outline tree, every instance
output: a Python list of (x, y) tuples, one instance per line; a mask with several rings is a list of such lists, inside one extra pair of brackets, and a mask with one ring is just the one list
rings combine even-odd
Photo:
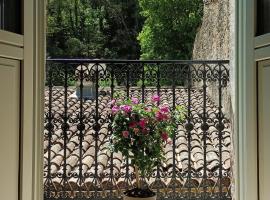
[(105, 44), (106, 48), (110, 49), (111, 54), (110, 56), (111, 58), (134, 59), (138, 59), (140, 56), (140, 46), (137, 37), (139, 33), (142, 29), (143, 23), (143, 19), (139, 12), (139, 6), (137, 0), (128, 0), (124, 1), (114, 0), (108, 0), (104, 7), (106, 11), (106, 18), (108, 25), (104, 30), (104, 34), (108, 36), (107, 44)]
[(49, 0), (47, 10), (48, 15), (47, 44), (47, 55), (51, 57), (78, 57), (101, 58), (114, 58), (137, 59), (140, 57), (140, 48), (139, 43), (136, 38), (142, 27), (142, 18), (139, 14), (138, 5), (138, 1), (126, 1), (126, 2), (115, 0)]
[(86, 0), (52, 0), (48, 2), (47, 12), (48, 10), (48, 17), (47, 22), (48, 26), (47, 33), (47, 55), (51, 57), (97, 57), (103, 54), (103, 46), (106, 39), (101, 30), (101, 26), (105, 26), (105, 24), (100, 24), (100, 22), (105, 23), (105, 21), (99, 21), (104, 18), (104, 9), (93, 9)]
[(141, 8), (141, 13), (145, 18), (145, 22), (143, 28), (138, 37), (141, 47), (141, 59), (190, 59), (192, 55), (192, 49), (198, 27), (201, 22), (203, 6), (203, 2), (200, 0), (139, 0), (139, 4)]

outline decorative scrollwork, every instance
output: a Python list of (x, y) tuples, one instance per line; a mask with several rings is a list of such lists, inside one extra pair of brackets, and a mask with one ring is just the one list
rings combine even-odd
[[(172, 146), (164, 146), (165, 156), (164, 160), (160, 161), (149, 176), (140, 178), (142, 183), (156, 192), (159, 199), (212, 199), (231, 200), (230, 181), (232, 176), (230, 163), (231, 143), (231, 127), (230, 116), (224, 110), (223, 96), (227, 90), (230, 81), (228, 63), (221, 61), (121, 61), (91, 60), (73, 60), (69, 63), (65, 59), (65, 62), (58, 62), (48, 61), (46, 71), (45, 111), (44, 116), (44, 196), (45, 200), (61, 199), (61, 200), (94, 198), (95, 199), (117, 199), (122, 196), (123, 191), (135, 185), (135, 178), (134, 169), (130, 164), (129, 159), (116, 152), (112, 153), (108, 148), (111, 140), (113, 115), (112, 116), (110, 102), (118, 92), (123, 94), (122, 98), (135, 97), (151, 105), (150, 95), (157, 94), (161, 95), (161, 102), (169, 105), (170, 109), (174, 109), (178, 106), (184, 106), (186, 110), (186, 120), (178, 123)], [(87, 84), (91, 86), (96, 94), (93, 99), (86, 99), (81, 96), (76, 98), (72, 95), (77, 89), (82, 91)]]

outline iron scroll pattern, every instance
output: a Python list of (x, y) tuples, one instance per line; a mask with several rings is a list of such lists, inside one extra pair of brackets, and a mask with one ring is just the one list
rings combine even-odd
[[(112, 130), (111, 124), (113, 117), (110, 113), (110, 107), (108, 103), (119, 90), (124, 93), (126, 97), (136, 96), (143, 102), (147, 102), (151, 94), (159, 94), (162, 100), (169, 104), (172, 110), (178, 105), (184, 105), (186, 109), (186, 118), (184, 122), (178, 125), (178, 129), (173, 140), (172, 146), (165, 148), (167, 163), (161, 163), (154, 169), (151, 177), (142, 177), (142, 182), (150, 187), (157, 193), (158, 199), (171, 199), (210, 200), (214, 199), (225, 200), (231, 199), (231, 167), (227, 157), (231, 155), (230, 142), (230, 117), (224, 109), (224, 92), (228, 90), (229, 80), (229, 62), (225, 60), (211, 61), (170, 61), (106, 60), (74, 59), (47, 59), (46, 78), (44, 124), (44, 200), (93, 199), (121, 199), (122, 192), (134, 185), (134, 173), (128, 158), (123, 158), (120, 154), (108, 152), (107, 148)], [(88, 99), (83, 96), (85, 84), (91, 84), (95, 98)], [(215, 101), (210, 97), (209, 88), (216, 88)], [(76, 90), (81, 94), (76, 97), (71, 97)]]

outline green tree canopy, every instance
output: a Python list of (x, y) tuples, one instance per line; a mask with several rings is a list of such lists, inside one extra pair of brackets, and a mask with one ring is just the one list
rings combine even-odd
[(194, 41), (199, 24), (200, 25), (202, 16), (203, 4), (201, 0), (139, 0), (139, 4), (141, 8), (141, 13), (145, 18), (145, 22), (143, 28), (138, 37), (141, 47), (141, 59), (190, 59), (192, 55), (192, 50)]
[(115, 0), (48, 0), (48, 4), (47, 11), (48, 15), (47, 24), (47, 55), (51, 57), (78, 57), (101, 58), (139, 58), (140, 54), (140, 48), (139, 43), (136, 38), (142, 27), (142, 18), (139, 14), (138, 5), (138, 1), (126, 1), (126, 2)]
[(110, 50), (110, 58), (136, 59), (140, 58), (140, 46), (137, 37), (139, 33), (142, 29), (143, 23), (143, 19), (139, 12), (139, 6), (137, 0), (132, 0), (120, 1), (118, 0), (114, 1), (112, 0), (107, 2), (105, 6), (106, 14), (106, 18), (108, 25), (104, 30), (104, 33), (107, 37), (106, 48)]
[(197, 29), (201, 22), (203, 4), (201, 0), (100, 0), (48, 0), (47, 14), (47, 55), (50, 57), (79, 57), (121, 59), (136, 59), (140, 58), (147, 59), (191, 59), (193, 45)]
[(47, 50), (48, 56), (55, 57), (96, 57), (99, 55), (103, 54), (103, 46), (105, 39), (101, 29), (104, 26), (106, 26), (106, 21), (102, 19), (104, 19), (104, 9), (93, 9), (91, 5), (85, 0), (50, 0), (48, 3), (48, 16), (47, 23), (48, 27), (47, 32)]

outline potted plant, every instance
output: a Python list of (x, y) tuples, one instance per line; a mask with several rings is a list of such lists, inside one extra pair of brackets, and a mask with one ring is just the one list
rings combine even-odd
[(111, 138), (111, 150), (115, 152), (121, 152), (124, 156), (129, 157), (133, 166), (134, 166), (136, 179), (136, 187), (131, 190), (124, 192), (124, 200), (133, 200), (137, 199), (144, 200), (152, 200), (156, 199), (156, 194), (148, 188), (143, 187), (140, 183), (139, 176), (146, 177), (152, 173), (153, 169), (158, 163), (164, 159), (164, 144), (172, 144), (172, 140), (179, 121), (183, 120), (184, 116), (184, 110), (182, 106), (178, 106), (173, 110), (166, 104), (160, 104), (160, 97), (157, 95), (153, 95), (150, 103), (140, 103), (138, 99), (134, 98), (122, 100), (119, 96), (112, 100), (111, 105), (112, 107), (113, 121), (112, 125), (113, 131)]

